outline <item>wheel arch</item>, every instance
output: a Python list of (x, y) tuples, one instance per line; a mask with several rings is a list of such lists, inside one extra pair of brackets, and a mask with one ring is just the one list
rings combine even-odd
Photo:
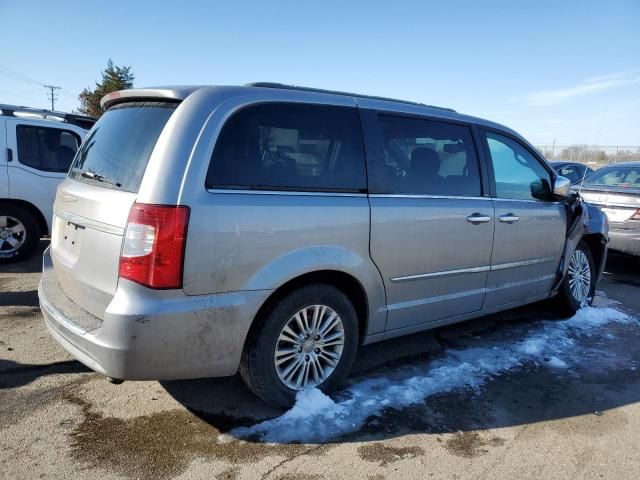
[(337, 270), (319, 270), (302, 274), (284, 283), (274, 290), (259, 308), (250, 326), (243, 349), (249, 341), (256, 329), (277, 304), (281, 300), (294, 291), (304, 286), (316, 284), (326, 284), (335, 287), (344, 293), (352, 303), (356, 311), (359, 330), (359, 344), (365, 337), (367, 332), (369, 317), (369, 304), (365, 288), (355, 277), (348, 273)]
[(599, 279), (603, 272), (606, 260), (606, 239), (604, 235), (598, 232), (599, 233), (593, 233), (587, 234), (582, 237), (582, 241), (589, 247), (596, 267), (596, 278)]

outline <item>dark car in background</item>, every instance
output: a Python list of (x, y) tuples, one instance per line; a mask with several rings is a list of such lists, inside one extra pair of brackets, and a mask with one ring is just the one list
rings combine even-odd
[(594, 170), (581, 163), (566, 161), (554, 161), (550, 163), (552, 167), (559, 175), (569, 179), (572, 185), (575, 185), (581, 182), (583, 178), (592, 174)]
[(601, 208), (607, 215), (610, 225), (609, 233), (610, 237), (609, 249), (618, 251), (633, 255), (640, 256), (640, 162), (624, 162), (610, 165), (599, 169), (586, 178), (581, 190), (581, 194), (586, 201)]

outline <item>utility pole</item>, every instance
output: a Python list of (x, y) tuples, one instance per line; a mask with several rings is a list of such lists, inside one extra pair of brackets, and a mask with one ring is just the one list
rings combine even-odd
[(45, 85), (43, 86), (51, 91), (47, 94), (51, 102), (51, 111), (55, 110), (54, 106), (56, 105), (54, 103), (57, 98), (57, 93), (56, 95), (55, 90), (58, 90), (62, 87), (50, 85)]

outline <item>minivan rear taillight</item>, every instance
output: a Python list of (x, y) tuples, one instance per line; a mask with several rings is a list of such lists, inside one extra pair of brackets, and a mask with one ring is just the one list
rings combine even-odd
[(129, 213), (119, 267), (119, 276), (154, 289), (169, 289), (182, 287), (182, 277), (184, 254), (189, 216), (189, 207), (145, 204), (134, 203)]

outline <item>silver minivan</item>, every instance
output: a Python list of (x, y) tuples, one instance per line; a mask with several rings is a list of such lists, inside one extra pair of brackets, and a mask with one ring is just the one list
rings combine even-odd
[(552, 297), (567, 315), (590, 303), (606, 257), (607, 223), (602, 213), (569, 193), (569, 180), (558, 176), (533, 147), (509, 128), (443, 108), (384, 98), (267, 83), (235, 87), (171, 87), (128, 90), (109, 94), (101, 101), (106, 112), (89, 132), (55, 198), (51, 247), (45, 252), (39, 297), (46, 324), (53, 337), (84, 364), (116, 381), (230, 376), (240, 372), (250, 389), (270, 404), (290, 406), (297, 391), (315, 386), (328, 391), (346, 378), (359, 346), (496, 312)]

